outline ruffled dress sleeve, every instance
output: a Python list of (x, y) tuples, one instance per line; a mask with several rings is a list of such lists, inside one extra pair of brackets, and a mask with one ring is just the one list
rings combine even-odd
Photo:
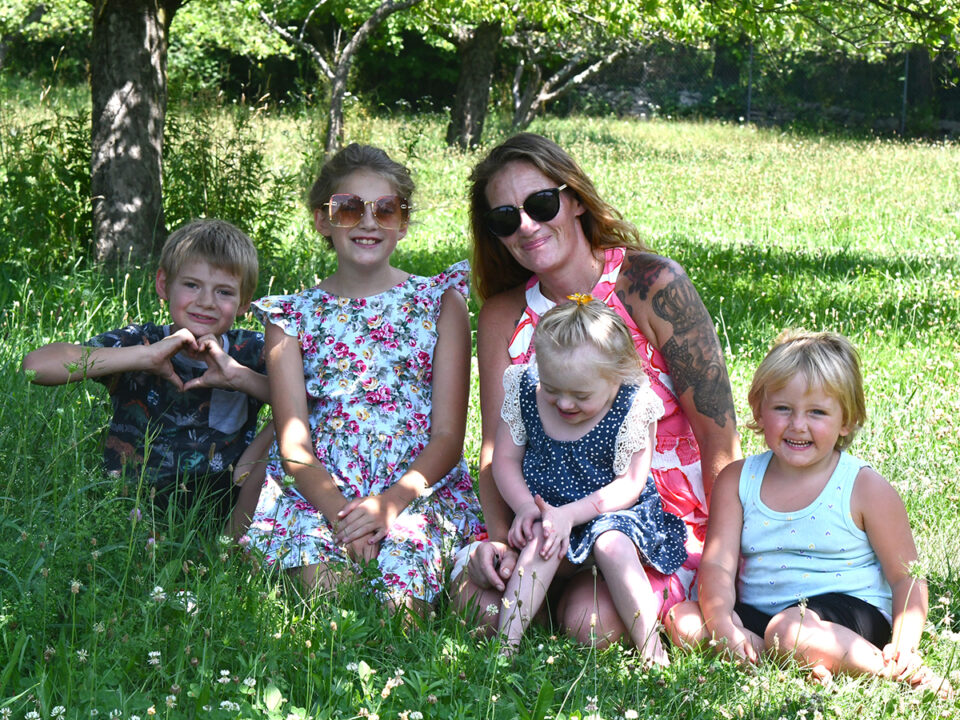
[(663, 403), (652, 389), (648, 383), (644, 383), (635, 393), (632, 404), (617, 434), (614, 462), (614, 475), (621, 475), (627, 470), (634, 454), (646, 448), (649, 438), (649, 428), (650, 424), (657, 421), (664, 413)]
[(431, 280), (437, 287), (441, 294), (448, 289), (452, 288), (458, 291), (465, 299), (469, 299), (470, 266), (468, 261), (464, 260), (452, 265), (440, 273), (432, 277)]
[(503, 377), (504, 399), (501, 411), (501, 417), (507, 424), (514, 444), (518, 446), (525, 446), (527, 442), (527, 435), (521, 412), (520, 401), (520, 392), (522, 379), (528, 368), (527, 364), (509, 366), (505, 371)]
[(304, 315), (311, 312), (308, 308), (316, 304), (317, 287), (300, 293), (289, 295), (278, 295), (266, 296), (252, 302), (251, 309), (253, 313), (265, 326), (269, 323), (279, 326), (287, 336), (298, 337), (304, 332)]

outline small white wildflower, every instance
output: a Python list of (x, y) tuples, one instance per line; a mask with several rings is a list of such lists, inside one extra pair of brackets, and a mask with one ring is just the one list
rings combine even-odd
[(89, 654), (86, 649), (80, 649), (76, 651), (77, 661), (82, 664), (86, 662), (88, 658)]
[(161, 651), (148, 651), (148, 665), (155, 666), (161, 665), (160, 664)]
[(105, 624), (101, 621), (99, 621), (93, 625), (93, 631), (98, 634), (102, 634), (106, 631)]
[(230, 670), (220, 670), (220, 676), (217, 680), (218, 683), (223, 684), (227, 684), (231, 682)]
[(161, 603), (166, 600), (167, 595), (162, 586), (154, 586), (150, 596), (152, 600), (158, 603)]
[(78, 594), (82, 588), (82, 584), (79, 580), (73, 579), (70, 584), (70, 590), (72, 594)]
[(256, 684), (256, 679), (252, 677), (248, 677), (243, 680), (243, 684), (248, 687), (253, 688)]
[(223, 700), (220, 704), (221, 709), (235, 712), (240, 710), (240, 707), (238, 703), (227, 700)]
[(64, 715), (66, 710), (64, 706), (58, 705), (52, 709), (50, 714), (51, 718), (59, 718)]
[(598, 698), (595, 696), (592, 697), (588, 696), (588, 703), (584, 708), (589, 712), (593, 712), (597, 710), (598, 706), (597, 704)]
[(495, 614), (498, 612), (498, 608), (496, 604), (491, 603), (486, 606), (485, 610), (487, 614)]
[(409, 713), (409, 720), (423, 720), (423, 716), (422, 712), (416, 710)]
[(34, 711), (29, 711), (24, 715), (25, 720), (39, 720), (40, 716), (38, 712)]
[(344, 667), (349, 672), (355, 672), (359, 670), (359, 665), (355, 662), (350, 662)]
[(112, 718), (117, 718), (121, 717), (122, 713), (120, 709), (114, 709), (109, 712), (107, 717)]
[(501, 602), (504, 608), (509, 609), (511, 606), (511, 601), (504, 597)]
[(176, 700), (177, 700), (176, 696), (171, 694), (172, 695), (167, 695), (165, 699), (165, 703), (168, 708), (174, 708), (176, 705)]
[(131, 715), (129, 718), (129, 720), (141, 720), (140, 716), (138, 715)]
[(0, 708), (0, 718), (6, 720), (12, 716), (12, 710), (8, 707)]
[(639, 716), (637, 711), (633, 709), (629, 709), (624, 712), (624, 716), (625, 720), (636, 720)]

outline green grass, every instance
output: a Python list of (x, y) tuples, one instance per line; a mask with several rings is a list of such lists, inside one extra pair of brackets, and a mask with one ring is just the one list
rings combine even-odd
[[(109, 418), (103, 389), (93, 383), (54, 388), (31, 386), (18, 368), (23, 353), (52, 339), (80, 340), (131, 320), (162, 319), (149, 268), (106, 276), (80, 262), (66, 270), (39, 273), (21, 258), (10, 230), (0, 265), (0, 369), (7, 380), (0, 405), (0, 713), (48, 718), (62, 705), (65, 716), (208, 718), (269, 717), (491, 718), (682, 717), (696, 718), (937, 717), (955, 715), (960, 707), (879, 680), (839, 678), (829, 689), (809, 685), (800, 669), (765, 664), (752, 674), (705, 654), (673, 652), (671, 668), (646, 671), (630, 649), (578, 647), (547, 629), (533, 631), (510, 664), (442, 604), (425, 620), (390, 617), (357, 586), (303, 605), (288, 582), (264, 574), (251, 560), (219, 543), (217, 529), (198, 512), (167, 518), (135, 514), (137, 488), (101, 478), (98, 439)], [(753, 370), (777, 333), (787, 326), (837, 330), (850, 336), (862, 352), (870, 420), (852, 449), (890, 479), (905, 498), (931, 588), (931, 614), (922, 649), (941, 672), (958, 669), (960, 521), (957, 516), (960, 439), (960, 147), (826, 138), (733, 125), (546, 118), (531, 128), (553, 136), (579, 159), (606, 196), (640, 227), (650, 246), (684, 264), (714, 317), (730, 370), (738, 416), (747, 417), (746, 390)], [(332, 270), (334, 260), (310, 228), (299, 201), (316, 162), (318, 119), (305, 113), (206, 108), (223, 139), (213, 151), (239, 158), (276, 198), (276, 218), (250, 217), (250, 224), (273, 228), (275, 249), (262, 266), (260, 292), (296, 291)], [(467, 256), (466, 177), (479, 155), (443, 147), (444, 119), (433, 115), (380, 119), (354, 107), (347, 123), (348, 140), (375, 142), (412, 167), (419, 183), (416, 222), (395, 256), (400, 267), (428, 274)], [(42, 113), (28, 103), (3, 110), (4, 133), (42, 121)], [(480, 440), (475, 384), (465, 453), (474, 468)], [(182, 142), (178, 168), (200, 168), (201, 143)], [(16, 146), (0, 144), (0, 180), (12, 182)], [(229, 148), (231, 134), (257, 140), (262, 159)], [(502, 127), (494, 117), (485, 141), (497, 142)], [(758, 438), (745, 431), (745, 451), (759, 450)], [(193, 109), (173, 108), (188, 119)], [(26, 205), (16, 196), (6, 206)]]

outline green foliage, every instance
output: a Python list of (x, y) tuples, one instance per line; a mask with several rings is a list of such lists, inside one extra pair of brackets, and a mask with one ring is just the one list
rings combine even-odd
[(92, 241), (89, 193), (90, 179), (89, 116), (81, 113), (74, 115), (60, 115), (22, 125), (12, 122), (4, 124), (0, 140), (0, 196), (7, 198), (0, 208), (0, 273), (8, 277), (30, 269), (41, 272), (71, 264), (85, 255)]
[[(109, 417), (107, 394), (96, 382), (51, 388), (30, 385), (18, 368), (22, 354), (48, 340), (80, 340), (133, 319), (163, 321), (147, 267), (116, 277), (84, 266), (44, 270), (25, 261), (8, 267), (0, 292), (0, 371), (7, 380), (0, 404), (0, 705), (20, 720), (33, 711), (48, 719), (60, 705), (66, 718), (129, 716), (251, 718), (465, 718), (865, 718), (950, 717), (960, 707), (879, 679), (838, 678), (827, 688), (811, 685), (802, 669), (767, 661), (750, 673), (709, 653), (672, 650), (669, 669), (646, 668), (630, 649), (578, 647), (548, 626), (532, 630), (510, 662), (497, 656), (497, 647), (442, 603), (428, 617), (390, 617), (359, 578), (304, 603), (287, 577), (264, 572), (248, 556), (218, 541), (218, 525), (198, 511), (153, 514), (139, 485), (102, 478), (99, 439)], [(841, 139), (712, 123), (637, 122), (572, 118), (540, 120), (533, 126), (571, 150), (610, 201), (640, 227), (651, 246), (686, 266), (717, 326), (732, 378), (737, 411), (744, 419), (749, 378), (774, 335), (786, 325), (845, 331), (863, 355), (870, 421), (852, 449), (895, 484), (905, 498), (931, 591), (931, 614), (920, 649), (939, 672), (956, 671), (960, 609), (960, 522), (954, 509), (960, 498), (960, 403), (952, 389), (960, 385), (960, 266), (955, 249), (960, 239), (960, 146)], [(315, 282), (335, 266), (298, 201), (317, 163), (316, 117), (218, 106), (174, 109), (176, 135), (168, 138), (182, 184), (167, 211), (179, 219), (196, 212), (247, 213), (282, 245), (262, 262), (265, 291), (287, 292)], [(398, 266), (429, 274), (467, 255), (466, 176), (481, 153), (460, 153), (443, 146), (444, 118), (436, 114), (377, 117), (355, 107), (346, 141), (374, 142), (411, 167), (418, 182), (413, 226), (396, 253)], [(230, 187), (276, 201), (277, 220), (258, 220), (262, 211), (226, 196)], [(475, 467), (480, 434), (476, 386), (472, 389), (466, 455)], [(277, 169), (299, 176), (297, 190), (276, 198)], [(493, 123), (485, 140), (489, 146), (509, 130)], [(756, 451), (760, 441), (744, 430), (745, 449)], [(243, 178), (260, 172), (263, 182), (252, 189)]]
[(245, 231), (257, 247), (264, 265), (281, 254), (283, 233), (291, 210), (297, 205), (303, 184), (298, 168), (287, 168), (275, 164), (267, 155), (257, 116), (264, 109), (245, 105), (237, 105), (224, 112), (222, 122), (211, 123), (208, 116), (195, 116), (183, 107), (168, 113), (166, 128), (167, 141), (164, 168), (165, 217), (168, 228), (173, 229), (197, 217), (214, 217), (230, 221)]

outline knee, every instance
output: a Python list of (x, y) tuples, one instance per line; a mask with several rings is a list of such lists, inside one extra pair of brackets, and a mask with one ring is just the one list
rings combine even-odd
[(575, 579), (562, 597), (558, 609), (558, 616), (566, 634), (580, 644), (590, 645), (595, 643), (598, 648), (604, 648), (621, 637), (626, 631), (620, 619), (606, 585), (601, 582), (596, 584), (582, 580)]
[(803, 616), (799, 607), (791, 607), (773, 616), (764, 631), (764, 643), (766, 648), (773, 649), (792, 650), (797, 646), (803, 623)]
[(680, 646), (690, 645), (694, 646), (706, 639), (707, 635), (704, 621), (698, 603), (694, 601), (685, 601), (675, 605), (669, 610), (664, 619), (664, 626), (674, 644)]
[(614, 562), (620, 563), (632, 553), (637, 554), (633, 541), (626, 535), (618, 531), (607, 531), (598, 536), (594, 543), (592, 553), (597, 564), (602, 567), (606, 564)]

